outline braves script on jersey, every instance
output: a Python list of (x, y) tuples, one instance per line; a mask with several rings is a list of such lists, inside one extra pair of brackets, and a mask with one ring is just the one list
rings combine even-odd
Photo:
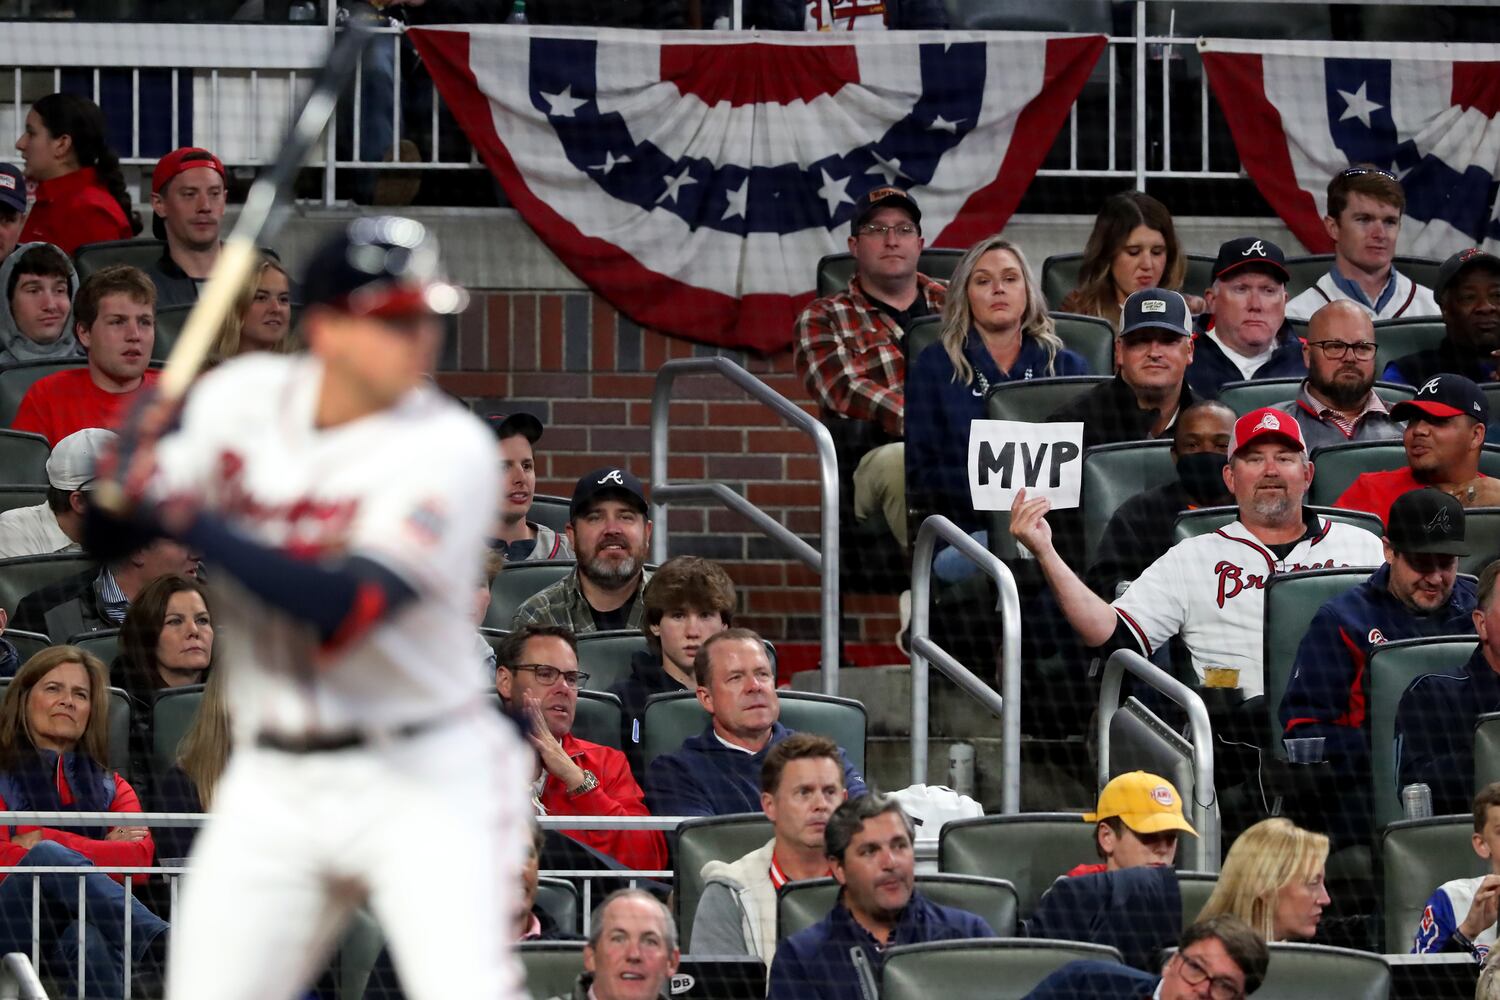
[(303, 556), (357, 554), (380, 562), (417, 590), (420, 598), (327, 659), (311, 629), (291, 622), (239, 588), (225, 573), (214, 585), (234, 588), (233, 599), (221, 602), (215, 613), (227, 621), (225, 653), (234, 660), (229, 673), (237, 733), (330, 731), (397, 726), (429, 720), (473, 702), (479, 665), (468, 614), (498, 483), (491, 435), (478, 420), (431, 387), (421, 387), (387, 410), (331, 429), (314, 429), (313, 420), (321, 369), (315, 358), (263, 356), (235, 360), (204, 377), (188, 399), (181, 430), (164, 439), (159, 450), (160, 492), (187, 495), (257, 541)]
[(1181, 634), (1191, 654), (1194, 669), (1201, 681), (1206, 667), (1238, 668), (1241, 687), (1247, 697), (1264, 694), (1262, 645), (1264, 586), (1275, 573), (1345, 566), (1379, 566), (1384, 560), (1380, 538), (1358, 527), (1319, 518), (1317, 529), (1303, 538), (1281, 562), (1237, 520), (1215, 532), (1180, 541), (1148, 567), (1113, 605), (1146, 656), (1173, 636)]

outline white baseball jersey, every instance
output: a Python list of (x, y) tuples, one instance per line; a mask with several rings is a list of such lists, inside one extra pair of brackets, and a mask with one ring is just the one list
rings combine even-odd
[(1319, 517), (1318, 530), (1305, 537), (1280, 561), (1237, 520), (1214, 532), (1179, 541), (1146, 569), (1112, 605), (1146, 655), (1178, 633), (1184, 638), (1200, 682), (1207, 667), (1238, 668), (1241, 689), (1247, 697), (1264, 694), (1263, 651), (1263, 589), (1271, 575), (1290, 571), (1349, 566), (1377, 568), (1384, 560), (1381, 538), (1360, 528)]
[(1396, 283), (1393, 293), (1380, 310), (1375, 310), (1349, 297), (1335, 282), (1331, 273), (1325, 273), (1315, 284), (1292, 299), (1286, 307), (1286, 317), (1296, 320), (1307, 320), (1319, 309), (1331, 302), (1344, 300), (1355, 301), (1375, 319), (1405, 318), (1410, 319), (1440, 316), (1440, 311), (1432, 291), (1397, 271), (1393, 271)]
[(418, 597), (342, 649), (324, 652), (313, 629), (264, 604), (221, 573), (232, 599), (218, 602), (237, 736), (248, 737), (265, 728), (290, 735), (400, 726), (430, 720), (475, 701), (480, 666), (469, 610), (499, 486), (491, 436), (479, 420), (430, 386), (418, 387), (389, 409), (325, 430), (313, 424), (322, 363), (310, 356), (253, 355), (231, 361), (202, 378), (188, 399), (180, 429), (162, 440), (156, 495), (187, 494), (248, 538), (306, 558), (358, 555), (379, 562), (416, 591)]

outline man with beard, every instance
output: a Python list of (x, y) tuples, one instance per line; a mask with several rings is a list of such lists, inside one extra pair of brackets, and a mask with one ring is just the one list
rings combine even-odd
[(1465, 507), (1500, 505), (1500, 482), (1479, 473), (1479, 462), (1489, 417), (1488, 401), (1475, 383), (1460, 375), (1441, 374), (1424, 381), (1413, 399), (1396, 404), (1391, 410), (1392, 419), (1406, 422), (1403, 439), (1408, 465), (1397, 470), (1363, 473), (1334, 501), (1337, 507), (1370, 512), (1385, 520), (1395, 499), (1405, 493), (1429, 485), (1453, 496)]
[(651, 534), (644, 489), (638, 478), (624, 468), (599, 468), (585, 475), (577, 482), (570, 505), (570, 520), (565, 532), (570, 546), (577, 555), (577, 566), (572, 573), (529, 598), (514, 614), (513, 630), (529, 624), (565, 625), (575, 633), (642, 628), (644, 607), (638, 596), (650, 574), (643, 568)]
[(205, 149), (184, 146), (160, 158), (152, 174), (153, 234), (167, 243), (159, 260), (146, 273), (156, 287), (158, 308), (196, 302), (199, 286), (206, 281), (218, 259), (222, 222), (226, 207), (226, 172), (219, 158)]
[(1376, 340), (1373, 324), (1365, 308), (1352, 300), (1342, 299), (1324, 305), (1311, 318), (1302, 350), (1308, 372), (1296, 399), (1275, 407), (1297, 419), (1310, 452), (1327, 445), (1400, 438), (1403, 429), (1393, 421), (1383, 400), (1374, 392)]
[(1439, 373), (1457, 373), (1477, 382), (1494, 381), (1500, 368), (1496, 355), (1500, 348), (1500, 258), (1478, 248), (1470, 248), (1454, 254), (1440, 267), (1435, 290), (1447, 334), (1437, 347), (1408, 355), (1389, 363), (1382, 376), (1385, 380), (1418, 386)]

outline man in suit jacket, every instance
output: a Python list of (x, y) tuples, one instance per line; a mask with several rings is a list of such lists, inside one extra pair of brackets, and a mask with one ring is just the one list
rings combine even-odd
[(1125, 966), (1104, 962), (1083, 960), (1072, 962), (1046, 977), (1025, 1000), (1093, 1000), (1097, 998), (1158, 998), (1162, 1000), (1187, 1000), (1208, 995), (1218, 1000), (1239, 1000), (1254, 993), (1263, 982), (1269, 962), (1268, 945), (1244, 923), (1234, 916), (1223, 915), (1194, 923), (1182, 934), (1177, 951), (1165, 962), (1161, 976), (1154, 976)]

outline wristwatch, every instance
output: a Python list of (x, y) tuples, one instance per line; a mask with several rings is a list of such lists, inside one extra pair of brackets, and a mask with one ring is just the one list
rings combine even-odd
[(580, 784), (573, 788), (568, 790), (568, 796), (577, 796), (593, 790), (598, 787), (599, 783), (597, 776), (590, 770), (585, 769), (583, 772), (583, 778)]

